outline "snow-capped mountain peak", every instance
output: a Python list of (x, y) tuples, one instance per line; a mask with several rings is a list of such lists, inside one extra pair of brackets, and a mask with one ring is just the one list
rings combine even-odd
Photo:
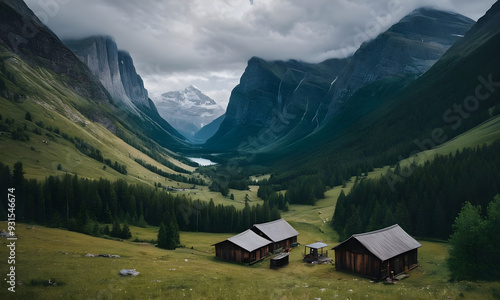
[(191, 85), (180, 91), (173, 91), (164, 93), (161, 95), (162, 101), (172, 101), (180, 103), (184, 106), (211, 106), (213, 107), (218, 105), (215, 101), (198, 89), (192, 85)]
[(182, 90), (166, 92), (156, 97), (152, 96), (155, 103), (161, 116), (171, 124), (176, 129), (188, 138), (192, 138), (197, 131), (223, 114), (226, 111), (212, 99), (194, 86), (190, 85)]

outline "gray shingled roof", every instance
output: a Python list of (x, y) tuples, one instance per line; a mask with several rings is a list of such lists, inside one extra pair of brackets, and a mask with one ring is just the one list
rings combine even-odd
[(421, 247), (422, 245), (405, 232), (398, 224), (386, 228), (375, 231), (359, 234), (352, 235), (349, 239), (338, 245), (334, 249), (351, 239), (356, 239), (373, 254), (381, 260), (384, 261), (401, 254), (417, 248)]
[(253, 225), (262, 232), (274, 242), (278, 242), (298, 235), (300, 234), (287, 222), (283, 219), (279, 219), (271, 222)]
[(268, 240), (262, 237), (261, 237), (249, 229), (239, 234), (229, 238), (227, 240), (250, 252), (265, 246), (271, 244), (271, 241)]

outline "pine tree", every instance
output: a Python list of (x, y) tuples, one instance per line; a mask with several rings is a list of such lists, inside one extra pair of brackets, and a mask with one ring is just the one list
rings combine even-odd
[(347, 205), (346, 200), (346, 196), (343, 190), (341, 190), (340, 194), (337, 200), (336, 208), (335, 209), (334, 214), (332, 217), (332, 224), (333, 228), (339, 232), (340, 234), (340, 232), (344, 227), (346, 223), (347, 216), (346, 211)]
[(168, 249), (169, 244), (168, 241), (169, 238), (167, 234), (167, 230), (163, 222), (160, 225), (160, 227), (157, 236), (157, 245), (159, 248)]
[(340, 236), (340, 240), (344, 240), (348, 238), (352, 235), (354, 234), (361, 233), (363, 230), (362, 224), (359, 212), (359, 209), (353, 208), (352, 209), (353, 214), (349, 217), (344, 230)]
[(473, 206), (470, 202), (466, 202), (455, 221), (453, 225), (454, 232), (451, 236), (449, 241), (451, 248), (449, 251), (449, 257), (447, 262), (453, 278), (459, 280), (481, 278), (481, 268), (479, 260), (482, 256), (484, 250), (482, 245), (485, 245), (484, 236), (484, 221), (480, 214), (481, 210), (480, 206)]
[(131, 234), (129, 226), (126, 224), (124, 224), (121, 234), (121, 238), (124, 239), (128, 239), (132, 237), (132, 234)]
[(122, 233), (122, 228), (121, 230), (120, 223), (119, 224), (118, 220), (115, 220), (113, 224), (112, 229), (110, 233), (110, 236), (120, 238)]
[(105, 225), (103, 230), (103, 234), (106, 235), (110, 236), (110, 230), (108, 225)]
[(490, 260), (489, 263), (491, 264), (488, 270), (490, 274), (487, 279), (494, 280), (500, 280), (500, 235), (498, 232), (500, 228), (500, 195), (496, 195), (494, 199), (488, 206), (487, 210), (486, 231), (486, 240), (488, 241), (487, 248), (487, 254), (485, 258)]
[(22, 189), (22, 187), (24, 183), (24, 175), (23, 166), (22, 162), (18, 162), (14, 164), (14, 166), (12, 178), (12, 184), (14, 188), (18, 189)]
[[(12, 186), (15, 190), (15, 194), (17, 199), (25, 199), (29, 196), (28, 192), (25, 187), (26, 186), (24, 177), (23, 164), (20, 162), (16, 162), (14, 166), (12, 178)], [(26, 201), (16, 201), (16, 221), (32, 221), (30, 220), (26, 220), (26, 210), (35, 209), (32, 207), (27, 206)]]
[(272, 210), (271, 211), (271, 217), (270, 221), (277, 220), (281, 218), (281, 215), (279, 211), (277, 206), (273, 206)]
[[(99, 223), (95, 222), (92, 230), (92, 235), (95, 236), (100, 236), (100, 232)], [(108, 229), (109, 231), (109, 228)]]

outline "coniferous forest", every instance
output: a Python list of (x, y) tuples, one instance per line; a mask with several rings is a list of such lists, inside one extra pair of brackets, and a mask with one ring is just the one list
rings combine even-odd
[[(244, 209), (238, 210), (233, 206), (215, 205), (212, 199), (209, 203), (198, 200), (193, 200), (182, 195), (174, 195), (160, 188), (154, 188), (144, 185), (132, 185), (123, 180), (112, 182), (106, 179), (92, 180), (68, 174), (57, 177), (51, 176), (41, 183), (35, 179), (25, 179), (22, 165), (20, 161), (13, 166), (12, 173), (9, 166), (0, 162), (0, 188), (5, 191), (9, 188), (14, 188), (16, 195), (16, 221), (63, 228), (88, 234), (99, 235), (104, 234), (121, 238), (128, 238), (127, 229), (119, 227), (120, 223), (135, 225), (144, 227), (148, 225), (159, 226), (163, 223), (168, 225), (172, 224), (177, 230), (207, 232), (239, 232), (249, 228), (254, 224), (280, 219), (280, 212), (276, 206), (270, 206), (268, 200), (262, 205), (258, 204), (250, 207), (247, 203)], [(0, 215), (7, 215), (7, 202), (2, 202), (0, 209)], [(111, 231), (107, 225), (103, 229), (102, 224), (113, 224)]]
[(500, 247), (500, 236), (497, 231), (500, 227), (500, 195), (497, 195), (488, 205), (485, 212), (483, 207), (466, 202), (463, 206), (453, 225), (454, 232), (450, 237), (449, 243), (451, 247), (449, 253), (447, 260), (447, 264), (453, 279), (458, 280), (500, 280)]
[(411, 164), (411, 166), (402, 168), (398, 165), (395, 170), (376, 180), (368, 179), (360, 179), (347, 196), (342, 192), (338, 199), (335, 212), (332, 221), (332, 226), (340, 235), (341, 240), (347, 238), (352, 234), (375, 230), (397, 223), (410, 234), (415, 236), (448, 239), (452, 231), (452, 224), (466, 201), (477, 206), (485, 213), (489, 203), (500, 191), (500, 156), (500, 141), (496, 141), (492, 145), (457, 151), (454, 155), (438, 156), (422, 165)]

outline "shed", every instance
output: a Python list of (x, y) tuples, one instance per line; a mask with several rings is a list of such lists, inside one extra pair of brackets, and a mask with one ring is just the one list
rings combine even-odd
[[(329, 245), (322, 242), (317, 242), (315, 243), (306, 245), (304, 249), (304, 256), (303, 261), (309, 263), (325, 263), (332, 262), (332, 259), (328, 257), (328, 251), (324, 251), (324, 248), (328, 247)], [(307, 248), (309, 248), (309, 252), (308, 253)]]
[(274, 251), (280, 249), (286, 249), (290, 248), (292, 244), (297, 242), (297, 237), (299, 234), (290, 224), (283, 219), (279, 219), (274, 221), (260, 224), (256, 224), (250, 229), (260, 236), (272, 241), (272, 245), (270, 245), (270, 251)]
[(289, 264), (289, 254), (291, 253), (285, 252), (284, 252), (270, 259), (270, 268), (280, 268), (285, 266)]
[(217, 258), (218, 257), (225, 260), (248, 263), (253, 263), (269, 255), (269, 247), (272, 242), (258, 235), (249, 229), (224, 241), (214, 244)]
[(372, 279), (379, 280), (408, 271), (416, 267), (418, 263), (417, 250), (422, 245), (414, 239), (403, 230), (398, 224), (386, 228), (375, 231), (359, 234), (352, 235), (350, 238), (333, 248), (335, 251), (335, 262), (336, 270), (340, 270), (355, 273)]

